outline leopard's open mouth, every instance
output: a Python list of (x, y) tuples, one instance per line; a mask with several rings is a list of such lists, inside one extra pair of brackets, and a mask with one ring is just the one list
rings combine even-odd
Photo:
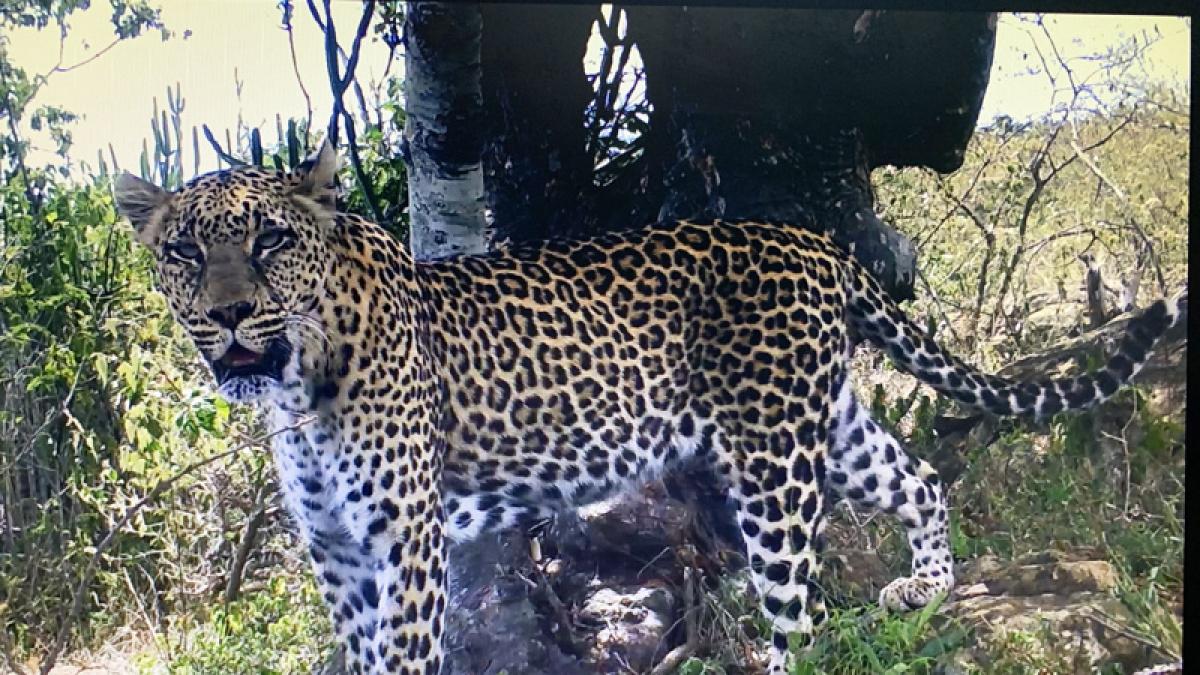
[(291, 350), (283, 339), (269, 341), (265, 351), (259, 352), (251, 349), (235, 341), (220, 358), (211, 363), (218, 385), (235, 378), (246, 378), (254, 376), (266, 376), (279, 381), (282, 377), (282, 370)]
[(227, 350), (225, 354), (220, 360), (222, 364), (232, 369), (255, 366), (265, 358), (263, 353), (256, 352), (241, 345), (241, 344), (234, 342)]

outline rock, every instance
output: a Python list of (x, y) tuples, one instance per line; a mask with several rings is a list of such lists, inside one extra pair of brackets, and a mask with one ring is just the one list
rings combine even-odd
[[(1153, 653), (1143, 645), (1128, 638), (1124, 626), (1131, 618), (1119, 600), (1102, 593), (1085, 592), (1066, 595), (1047, 594), (1023, 597), (986, 595), (957, 601), (949, 609), (949, 613), (973, 629), (976, 637), (975, 643), (951, 660), (960, 668), (973, 663), (985, 672), (997, 669), (997, 654), (1004, 655), (1013, 651), (1014, 635), (1030, 658), (1054, 664), (1060, 673), (1092, 673), (1105, 664), (1119, 663), (1127, 669), (1148, 665), (1153, 659)], [(946, 673), (968, 672), (947, 667)]]
[(665, 587), (634, 587), (620, 588), (599, 587), (584, 601), (579, 619), (599, 627), (590, 641), (591, 645), (587, 658), (597, 670), (592, 672), (615, 673), (644, 672), (649, 670), (671, 649), (667, 637), (675, 621), (676, 597)]
[(940, 608), (940, 613), (961, 623), (974, 634), (973, 644), (955, 653), (940, 670), (947, 675), (971, 672), (1007, 671), (1016, 668), (1046, 669), (1056, 673), (1093, 673), (1106, 666), (1120, 665), (1125, 673), (1158, 663), (1168, 658), (1137, 637), (1129, 610), (1110, 592), (1117, 587), (1117, 573), (1107, 561), (1066, 559), (1062, 554), (1048, 553), (1004, 563), (989, 555), (962, 566), (952, 601)]
[(823, 555), (824, 567), (822, 573), (823, 581), (828, 585), (827, 592), (839, 599), (851, 599), (863, 603), (873, 603), (877, 601), (880, 590), (895, 578), (895, 574), (890, 570), (876, 551), (867, 551), (856, 549), (831, 549), (825, 551)]
[[(1109, 592), (1117, 587), (1117, 573), (1109, 562), (1097, 560), (1074, 561), (1061, 559), (1053, 554), (1043, 554), (1038, 558), (1026, 558), (1004, 566), (995, 557), (986, 556), (960, 567), (956, 589), (956, 597), (985, 594), (992, 595), (1028, 596), (1046, 594), (1068, 595), (1081, 592)], [(981, 593), (979, 585), (987, 589)]]

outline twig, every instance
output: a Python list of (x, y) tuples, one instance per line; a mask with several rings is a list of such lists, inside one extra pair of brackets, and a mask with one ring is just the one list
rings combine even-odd
[(158, 482), (147, 495), (127, 509), (122, 517), (107, 533), (97, 546), (73, 595), (71, 607), (60, 626), (56, 637), (39, 668), (39, 675), (47, 675), (55, 664), (73, 625), (82, 610), (84, 598), (94, 576), (101, 556), (114, 542), (117, 535), (141, 509), (157, 499), (169, 490), (181, 479), (199, 469), (237, 454), (248, 448), (259, 446), (276, 435), (298, 429), (312, 422), (312, 416), (303, 418), (291, 425), (279, 429), (261, 438), (250, 440), (236, 447), (189, 464), (175, 474)]
[(92, 55), (76, 63), (69, 66), (60, 66), (62, 61), (44, 75), (43, 79), (48, 78), (50, 74), (59, 73), (66, 73), (86, 65), (99, 58), (115, 47), (121, 42), (122, 38), (116, 38), (110, 43)]
[(570, 653), (578, 653), (578, 647), (570, 614), (567, 608), (554, 590), (550, 581), (539, 564), (532, 564), (533, 579), (526, 576), (519, 570), (514, 569), (510, 572), (526, 585), (529, 589), (531, 597), (548, 605), (556, 620), (557, 626), (551, 629), (555, 639), (561, 648)]
[[(1071, 98), (1062, 111), (1061, 118), (1056, 122), (1030, 162), (1028, 169), (1034, 185), (1024, 202), (1017, 228), (1018, 241), (1005, 268), (995, 306), (990, 316), (986, 333), (994, 334), (996, 322), (1003, 310), (1004, 301), (1010, 290), (1012, 280), (1026, 250), (1025, 238), (1034, 207), (1041, 197), (1046, 187), (1070, 162), (1055, 166), (1050, 154), (1064, 126), (1068, 123), (1080, 97), (1081, 89), (1075, 82), (1073, 73), (1059, 53), (1041, 15), (1037, 15), (1036, 23), (1043, 31), (1071, 84)], [(1034, 48), (1042, 62), (1044, 70), (1052, 85), (1057, 81), (1036, 42)], [(1042, 169), (1048, 165), (1049, 169), (1044, 174)]]
[(279, 4), (283, 12), (282, 23), (287, 36), (290, 57), (294, 75), (306, 103), (306, 117), (304, 147), (305, 155), (308, 151), (308, 135), (311, 131), (312, 115), (312, 105), (311, 98), (301, 76), (298, 66), (294, 38), (292, 21), (293, 5), (291, 0), (284, 0)]
[(994, 225), (983, 218), (963, 199), (951, 194), (949, 196), (956, 204), (958, 208), (972, 220), (983, 236), (986, 246), (977, 281), (975, 302), (972, 314), (971, 331), (974, 333), (983, 310), (983, 306), (986, 295), (988, 273), (995, 254), (996, 240)]
[(266, 486), (260, 483), (255, 495), (253, 511), (248, 519), (245, 530), (232, 563), (224, 595), (224, 602), (228, 604), (236, 600), (240, 591), (247, 562), (253, 549), (258, 532), (265, 520), (266, 512), (265, 500), (267, 493)]
[(683, 662), (696, 653), (699, 647), (699, 624), (698, 617), (694, 616), (696, 608), (695, 588), (696, 584), (693, 568), (687, 566), (684, 570), (684, 599), (685, 607), (683, 617), (685, 625), (686, 639), (685, 643), (671, 650), (653, 669), (650, 675), (668, 675), (675, 672)]
[(942, 320), (942, 325), (946, 327), (956, 344), (962, 344), (962, 340), (956, 331), (953, 324), (944, 308), (942, 300), (923, 273), (918, 268), (917, 273), (917, 278), (924, 286), (927, 293), (930, 297), (941, 316)]
[(1087, 153), (1086, 149), (1079, 144), (1076, 138), (1072, 138), (1069, 143), (1075, 154), (1100, 181), (1113, 192), (1125, 211), (1125, 218), (1129, 226), (1138, 236), (1154, 268), (1160, 292), (1166, 293), (1167, 287), (1159, 259), (1151, 240), (1133, 216), (1132, 206), (1126, 194), (1098, 166)]
[(1177, 660), (1180, 655), (1173, 653), (1158, 641), (1150, 637), (1136, 633), (1122, 626), (1103, 610), (1094, 609), (1091, 613), (1091, 618), (1113, 632), (1143, 645), (1169, 659)]
[[(330, 0), (324, 0), (325, 14), (323, 20), (313, 0), (307, 0), (310, 11), (319, 28), (324, 32), (327, 71), (333, 100), (333, 110), (328, 128), (328, 138), (336, 144), (339, 128), (339, 118), (345, 122), (348, 148), (356, 180), (374, 220), (384, 223), (383, 215), (378, 203), (378, 199), (362, 165), (357, 146), (356, 126), (352, 115), (345, 107), (343, 98), (346, 90), (355, 80), (355, 72), (359, 59), (361, 45), (375, 11), (376, 0), (364, 0), (362, 13), (353, 39), (350, 53), (340, 73), (338, 59), (340, 51), (330, 8)], [(356, 84), (356, 94), (359, 98), (360, 107), (365, 108), (361, 91)], [(364, 119), (368, 124), (370, 119)]]

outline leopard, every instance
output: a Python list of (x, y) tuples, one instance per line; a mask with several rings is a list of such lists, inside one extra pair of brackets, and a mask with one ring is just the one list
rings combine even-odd
[(881, 591), (882, 604), (902, 610), (924, 606), (953, 584), (944, 487), (928, 462), (914, 458), (856, 399), (848, 378), (850, 352), (859, 340), (879, 346), (898, 367), (959, 403), (1000, 415), (1048, 416), (1105, 401), (1140, 369), (1158, 338), (1186, 314), (1187, 292), (1151, 304), (1132, 320), (1118, 348), (1101, 369), (1071, 377), (1018, 382), (982, 373), (943, 349), (904, 313), (865, 266), (821, 230), (786, 223), (676, 220), (587, 237), (508, 245), (487, 253), (419, 261), (379, 223), (337, 209), (337, 154), (328, 142), (290, 171), (243, 165), (208, 172), (171, 191), (126, 173), (114, 179), (115, 204), (154, 261), (154, 283), (226, 400), (258, 406), (266, 423), (283, 499), (299, 530), (349, 672), (438, 675), (444, 670), (449, 543), (540, 521), (566, 509), (609, 497), (689, 461), (707, 462), (735, 508), (753, 586), (770, 629), (763, 635), (767, 673), (781, 675), (828, 614), (819, 583), (824, 516), (833, 502), (844, 499), (900, 518), (914, 552), (912, 573)]

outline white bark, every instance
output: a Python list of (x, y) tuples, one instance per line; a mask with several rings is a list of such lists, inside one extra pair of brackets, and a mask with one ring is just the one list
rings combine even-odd
[(482, 152), (482, 106), (480, 52), (482, 23), (479, 3), (458, 2), (409, 2), (406, 9), (407, 35), (405, 90), (406, 124), (405, 135), (409, 151), (410, 247), (416, 259), (431, 259), (485, 251)]

